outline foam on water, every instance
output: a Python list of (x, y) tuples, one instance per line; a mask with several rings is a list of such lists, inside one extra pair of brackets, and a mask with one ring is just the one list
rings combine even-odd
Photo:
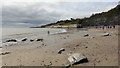
[(30, 38), (38, 36), (42, 36), (41, 37), (49, 34), (46, 33), (49, 31), (51, 35), (52, 34), (61, 33), (68, 32), (64, 29), (60, 29), (46, 28), (3, 28), (2, 31), (2, 41), (5, 41), (7, 39), (12, 39), (10, 38), (19, 39), (26, 37)]

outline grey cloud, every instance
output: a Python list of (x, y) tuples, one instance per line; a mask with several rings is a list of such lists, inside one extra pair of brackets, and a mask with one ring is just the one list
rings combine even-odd
[(72, 17), (75, 18), (79, 17), (90, 16), (91, 13), (99, 11), (103, 11), (109, 8), (106, 7), (116, 6), (115, 5), (117, 4), (115, 3), (88, 3), (89, 2), (85, 3), (77, 3), (67, 2), (61, 3), (63, 2), (51, 4), (52, 3), (43, 3), (39, 2), (41, 3), (25, 3), (6, 6), (7, 5), (3, 5), (2, 15), (3, 21), (2, 19), (3, 23), (3, 27), (4, 25), (13, 26), (24, 26), (22, 25), (30, 27), (31, 26), (36, 26), (41, 24), (50, 23), (56, 22), (58, 20), (63, 19), (67, 19)]
[(47, 11), (44, 7), (43, 9), (41, 5), (34, 5), (32, 6), (23, 7), (19, 6), (4, 6), (3, 9), (2, 13), (3, 11), (2, 15), (3, 21), (3, 25), (10, 25), (10, 24), (14, 26), (14, 23), (28, 23), (33, 24), (33, 26), (44, 23), (49, 23), (54, 22), (59, 19), (59, 18), (61, 14), (60, 14), (56, 12), (51, 12)]

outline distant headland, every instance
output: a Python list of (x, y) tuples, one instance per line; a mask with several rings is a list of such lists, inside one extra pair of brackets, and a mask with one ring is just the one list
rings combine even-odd
[(119, 21), (120, 23), (120, 18), (119, 20), (120, 16), (120, 5), (118, 2), (118, 5), (114, 8), (113, 8), (110, 10), (106, 12), (99, 13), (93, 14), (89, 17), (82, 18), (78, 18), (76, 19), (72, 18), (69, 20), (61, 20), (54, 23), (52, 23), (40, 26), (34, 27), (30, 27), (33, 28), (44, 28), (48, 27), (55, 28), (70, 27), (74, 27), (81, 28), (85, 27), (100, 26), (105, 26), (116, 25), (120, 25)]

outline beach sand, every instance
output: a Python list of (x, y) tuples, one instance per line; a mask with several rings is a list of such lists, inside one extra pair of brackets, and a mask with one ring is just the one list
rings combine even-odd
[[(115, 29), (103, 29), (105, 30), (99, 29), (94, 29), (92, 28), (87, 31), (82, 31), (82, 34), (81, 31), (73, 32), (72, 31), (64, 34), (49, 35), (42, 38), (44, 39), (43, 42), (39, 41), (39, 42), (36, 41), (27, 43), (25, 42), (13, 45), (14, 46), (9, 46), (3, 47), (3, 51), (8, 51), (12, 52), (10, 54), (2, 55), (2, 65), (5, 66), (44, 66), (48, 65), (53, 66), (63, 66), (69, 63), (68, 59), (68, 55), (70, 52), (75, 53), (82, 53), (87, 57), (89, 62), (75, 65), (76, 66), (118, 66), (118, 32), (117, 28)], [(106, 32), (110, 33), (111, 36), (102, 37), (101, 34), (105, 33)], [(57, 53), (60, 48), (65, 48), (65, 51), (64, 51), (60, 54)], [(85, 34), (87, 33), (91, 36), (85, 37), (84, 38), (84, 34)]]

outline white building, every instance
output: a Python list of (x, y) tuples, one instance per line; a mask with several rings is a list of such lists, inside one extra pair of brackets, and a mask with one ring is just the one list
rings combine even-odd
[(77, 24), (72, 24), (70, 25), (53, 25), (49, 27), (54, 28), (70, 28), (68, 27), (76, 28), (77, 26)]

